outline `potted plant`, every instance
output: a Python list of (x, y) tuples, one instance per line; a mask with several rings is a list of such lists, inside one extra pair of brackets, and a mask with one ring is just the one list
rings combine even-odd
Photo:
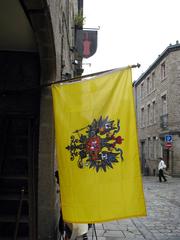
[(85, 21), (85, 17), (83, 15), (83, 11), (81, 8), (79, 12), (77, 15), (76, 14), (74, 20), (75, 28), (78, 29), (82, 29), (83, 26)]

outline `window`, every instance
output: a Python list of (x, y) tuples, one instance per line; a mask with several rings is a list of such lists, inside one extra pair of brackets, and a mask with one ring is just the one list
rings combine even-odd
[(166, 66), (164, 61), (161, 65), (161, 79), (163, 80), (166, 76)]
[(167, 97), (165, 93), (161, 98), (162, 102), (162, 115), (163, 115), (167, 114)]
[(161, 111), (160, 122), (160, 126), (162, 129), (166, 129), (168, 126), (168, 118), (167, 103), (167, 95), (165, 94), (163, 95), (161, 95)]
[(155, 72), (153, 72), (152, 75), (152, 92), (155, 88)]
[(148, 104), (147, 109), (147, 125), (150, 125), (150, 104)]
[(141, 127), (144, 127), (145, 123), (144, 125), (144, 108), (141, 108)]
[(141, 83), (141, 98), (145, 97), (144, 96), (144, 83)]
[(152, 156), (155, 160), (156, 158), (156, 138), (157, 137), (153, 136), (152, 150)]
[(155, 123), (156, 121), (156, 104), (155, 99), (152, 103), (152, 123)]
[(150, 159), (150, 137), (148, 137), (147, 146), (148, 150), (147, 148), (147, 159)]
[(150, 92), (150, 78), (148, 76), (147, 81), (147, 94), (151, 93)]

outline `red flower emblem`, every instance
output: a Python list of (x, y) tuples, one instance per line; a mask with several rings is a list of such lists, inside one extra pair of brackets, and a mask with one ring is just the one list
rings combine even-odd
[(101, 143), (100, 137), (98, 136), (94, 136), (92, 137), (91, 137), (87, 140), (86, 145), (86, 150), (89, 155), (93, 157), (92, 158), (93, 160), (97, 160), (98, 158), (98, 154), (101, 150), (100, 141)]

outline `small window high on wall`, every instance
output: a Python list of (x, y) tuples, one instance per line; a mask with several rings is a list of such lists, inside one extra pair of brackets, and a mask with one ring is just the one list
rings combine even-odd
[(166, 76), (166, 65), (164, 61), (161, 65), (161, 80), (163, 80)]

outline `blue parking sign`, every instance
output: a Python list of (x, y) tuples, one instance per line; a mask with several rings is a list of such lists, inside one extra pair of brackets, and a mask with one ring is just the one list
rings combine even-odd
[(172, 135), (165, 135), (165, 142), (172, 142)]

